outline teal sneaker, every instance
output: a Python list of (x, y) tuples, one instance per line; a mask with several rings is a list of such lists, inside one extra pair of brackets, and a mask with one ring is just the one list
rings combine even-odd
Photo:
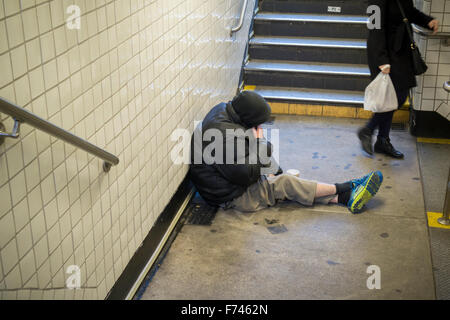
[[(355, 188), (364, 183), (374, 172), (371, 173), (359, 179), (355, 179), (350, 181), (351, 185), (352, 183), (352, 188)], [(377, 171), (374, 173), (378, 175), (380, 180), (380, 185), (383, 181), (383, 176), (381, 172), (379, 171)]]
[(353, 214), (357, 214), (362, 212), (367, 202), (371, 200), (376, 194), (378, 192), (383, 180), (383, 176), (380, 171), (376, 171), (371, 173), (364, 178), (355, 180), (354, 185), (348, 206), (348, 208)]

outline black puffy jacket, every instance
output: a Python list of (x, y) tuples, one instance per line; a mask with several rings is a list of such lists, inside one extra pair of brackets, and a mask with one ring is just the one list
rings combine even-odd
[[(256, 183), (261, 176), (261, 168), (271, 166), (267, 161), (261, 162), (258, 154), (263, 154), (267, 157), (271, 157), (272, 151), (272, 145), (265, 139), (255, 139), (253, 134), (243, 134), (243, 132), (260, 125), (268, 121), (271, 113), (270, 107), (262, 97), (252, 92), (244, 91), (231, 102), (218, 104), (207, 114), (200, 127), (196, 129), (199, 138), (195, 138), (196, 133), (192, 135), (190, 177), (202, 197), (211, 205), (221, 205), (242, 195), (250, 185)], [(217, 150), (221, 149), (223, 160), (208, 164), (203, 155), (206, 147), (210, 151), (212, 142), (216, 142)], [(201, 139), (211, 129), (215, 129), (223, 135), (222, 141), (202, 141), (207, 139)], [(227, 150), (235, 150), (232, 162), (226, 162), (227, 156)], [(240, 152), (236, 149), (240, 142), (244, 147)], [(257, 161), (249, 161), (255, 159), (255, 153)]]

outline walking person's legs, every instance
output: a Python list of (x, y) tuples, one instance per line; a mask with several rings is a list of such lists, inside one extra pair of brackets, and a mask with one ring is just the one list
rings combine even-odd
[(358, 136), (361, 142), (363, 150), (368, 153), (368, 154), (373, 155), (374, 151), (373, 150), (373, 144), (372, 137), (374, 132), (377, 128), (381, 127), (383, 122), (385, 121), (386, 115), (385, 113), (373, 113), (372, 117), (366, 125), (365, 127), (361, 128), (358, 132)]
[[(393, 111), (388, 115), (386, 115), (386, 118), (380, 123), (378, 135), (374, 150), (378, 153), (382, 153), (397, 159), (401, 159), (404, 158), (404, 154), (394, 148), (390, 140), (390, 131), (392, 126), (392, 122), (394, 111)], [(404, 104), (407, 98), (409, 93), (409, 89), (396, 89), (399, 106), (399, 108)]]
[(382, 119), (379, 124), (378, 138), (379, 137), (380, 137), (388, 139), (389, 137), (393, 119), (394, 114), (394, 110), (390, 112), (382, 113)]
[[(365, 127), (361, 128), (358, 132), (358, 136), (361, 142), (363, 150), (372, 156), (374, 152), (372, 137), (374, 132), (378, 127), (378, 134), (377, 141), (375, 145), (375, 152), (385, 154), (395, 158), (402, 158), (405, 156), (393, 147), (390, 141), (390, 132), (392, 125), (393, 116), (395, 111), (380, 113), (374, 113), (372, 117)], [(399, 108), (403, 105), (407, 98), (409, 93), (409, 89), (398, 89), (396, 90)]]

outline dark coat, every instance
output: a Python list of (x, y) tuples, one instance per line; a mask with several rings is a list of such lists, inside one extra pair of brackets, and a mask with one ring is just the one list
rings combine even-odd
[[(249, 161), (251, 153), (264, 154), (270, 158), (272, 151), (272, 145), (265, 139), (255, 139), (253, 135), (240, 134), (239, 130), (243, 132), (252, 127), (257, 126), (269, 120), (270, 114), (270, 108), (261, 96), (260, 107), (253, 108), (244, 101), (240, 116), (236, 111), (231, 102), (218, 104), (209, 112), (202, 123), (202, 126), (195, 130), (201, 130), (203, 134), (209, 129), (218, 129), (223, 135), (224, 139), (222, 143), (223, 149), (223, 163), (206, 164), (202, 152), (213, 142), (205, 141), (196, 141), (192, 136), (190, 178), (202, 197), (211, 205), (221, 205), (241, 196), (249, 186), (257, 182), (261, 176), (261, 168), (270, 165), (261, 163), (258, 156), (256, 163)], [(241, 142), (245, 147), (245, 151), (241, 154), (235, 149), (233, 163), (226, 163), (228, 146), (231, 142), (235, 148)], [(195, 163), (195, 155), (201, 159), (200, 165)], [(257, 146), (257, 150), (250, 147), (251, 142), (256, 143), (252, 146)], [(231, 129), (234, 133), (226, 132)], [(248, 121), (242, 121), (243, 117)]]
[[(367, 44), (369, 66), (373, 80), (380, 72), (379, 66), (387, 64), (391, 64), (391, 73), (390, 75), (397, 92), (406, 89), (417, 86), (412, 64), (412, 57), (409, 38), (402, 14), (396, 0), (369, 0), (369, 5), (376, 5), (380, 7), (381, 11), (381, 29), (370, 30)], [(415, 8), (412, 0), (400, 0), (409, 22), (429, 29), (428, 24), (433, 18), (424, 14)]]

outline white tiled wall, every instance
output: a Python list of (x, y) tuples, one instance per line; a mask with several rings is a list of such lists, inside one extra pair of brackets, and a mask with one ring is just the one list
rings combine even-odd
[[(102, 161), (26, 125), (22, 126), (21, 138), (17, 140), (8, 139), (0, 148), (0, 287), (2, 299), (72, 299), (104, 299), (124, 268), (187, 173), (187, 166), (174, 166), (169, 157), (171, 147), (170, 134), (176, 128), (193, 128), (193, 120), (201, 120), (207, 111), (218, 102), (230, 100), (236, 91), (247, 38), (254, 0), (249, 2), (244, 28), (231, 39), (228, 28), (237, 23), (243, 1), (227, 0), (0, 0), (0, 96), (9, 100), (118, 156), (121, 163), (107, 174), (102, 172)], [(80, 265), (83, 290), (65, 290), (66, 268), (70, 265)], [(81, 30), (70, 30), (66, 27), (67, 7), (72, 4), (78, 5), (82, 11)], [(10, 131), (13, 120), (0, 113), (0, 119)]]
[[(430, 111), (436, 111), (444, 117), (450, 120), (450, 105), (449, 101), (450, 95), (443, 88), (443, 83), (450, 80), (450, 46), (445, 45), (443, 41), (439, 39), (427, 39), (423, 37), (418, 38), (421, 51), (425, 59), (429, 69), (425, 75), (418, 78), (418, 86), (415, 90), (415, 107), (417, 110)], [(450, 0), (421, 0), (416, 2), (416, 6), (424, 12), (434, 17), (440, 21), (440, 32), (450, 32)]]

